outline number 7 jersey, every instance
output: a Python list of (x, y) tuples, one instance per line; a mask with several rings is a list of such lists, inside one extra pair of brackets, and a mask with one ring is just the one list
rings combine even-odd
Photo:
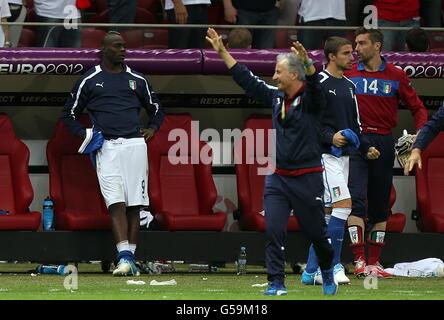
[(428, 114), (423, 104), (412, 87), (409, 79), (403, 70), (386, 61), (382, 56), (382, 62), (378, 71), (372, 72), (366, 71), (363, 63), (354, 64), (352, 70), (346, 71), (345, 75), (355, 84), (359, 108), (362, 129), (364, 133), (390, 134), (392, 129), (397, 126), (397, 114), (398, 106), (400, 101), (410, 110), (414, 118), (415, 124), (417, 130), (423, 126), (427, 120)]

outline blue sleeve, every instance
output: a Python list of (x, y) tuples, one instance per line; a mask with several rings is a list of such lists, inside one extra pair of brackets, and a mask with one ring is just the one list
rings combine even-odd
[(164, 117), (164, 113), (160, 101), (147, 80), (146, 84), (143, 88), (143, 94), (142, 92), (143, 100), (143, 105), (147, 112), (149, 117), (148, 127), (157, 130), (159, 129), (163, 121)]
[(86, 130), (81, 123), (77, 120), (79, 116), (84, 110), (88, 103), (88, 90), (87, 83), (82, 76), (76, 83), (63, 109), (61, 119), (70, 132), (85, 139), (86, 134)]
[(256, 76), (244, 65), (237, 63), (230, 69), (233, 78), (238, 85), (243, 88), (248, 96), (269, 106), (273, 106), (273, 99), (277, 92), (277, 88), (269, 85), (265, 82)]
[(304, 105), (308, 107), (307, 112), (319, 113), (325, 108), (327, 103), (324, 91), (321, 86), (319, 79), (319, 75), (316, 71), (314, 74), (310, 76), (306, 75), (306, 80), (305, 84), (306, 86), (303, 98), (305, 100)]
[(438, 110), (422, 128), (421, 128), (419, 133), (413, 146), (413, 148), (418, 148), (422, 150), (426, 149), (427, 147), (440, 132), (444, 130), (444, 104)]
[(322, 128), (322, 143), (325, 144), (332, 145), (332, 142), (334, 134), (336, 133), (335, 130), (328, 126), (325, 126), (325, 124)]

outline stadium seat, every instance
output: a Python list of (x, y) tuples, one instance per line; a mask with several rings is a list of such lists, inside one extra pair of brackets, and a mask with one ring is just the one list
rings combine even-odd
[(121, 33), (125, 41), (127, 48), (134, 48), (157, 49), (168, 49), (168, 30), (164, 29), (135, 29), (133, 30), (128, 30)]
[(101, 48), (103, 39), (106, 34), (106, 32), (102, 30), (93, 28), (82, 28), (81, 31), (81, 47), (86, 48)]
[(97, 15), (99, 15), (108, 10), (108, 0), (94, 0), (96, 1), (92, 1), (93, 5), (93, 7)]
[(154, 14), (146, 9), (138, 7), (136, 9), (135, 23), (138, 24), (152, 24), (156, 23), (156, 19)]
[(433, 32), (429, 32), (430, 46), (430, 50), (433, 52), (440, 52), (444, 51), (444, 32), (435, 31)]
[[(240, 212), (240, 220), (242, 228), (248, 230), (261, 231), (265, 231), (265, 219), (263, 215), (263, 192), (265, 175), (258, 175), (258, 168), (263, 167), (259, 162), (265, 162), (265, 157), (269, 156), (267, 133), (265, 135), (265, 146), (264, 155), (258, 154), (254, 146), (258, 142), (246, 144), (244, 139), (235, 143), (235, 157), (236, 161), (235, 165), (237, 181), (238, 205)], [(257, 130), (261, 129), (268, 130), (272, 129), (271, 116), (252, 116), (245, 122), (244, 129), (254, 130), (255, 137), (258, 135)], [(297, 231), (301, 229), (295, 216), (291, 215), (289, 219), (288, 227), (288, 231)], [(254, 162), (249, 164), (246, 162)]]
[(394, 186), (392, 184), (389, 206), (390, 209), (388, 218), (387, 222), (386, 231), (389, 232), (398, 233), (402, 233), (404, 229), (406, 221), (406, 217), (405, 214), (401, 213), (392, 213), (391, 209), (395, 203), (396, 201), (396, 190)]
[(276, 32), (275, 40), (274, 44), (274, 48), (279, 49), (289, 49), (292, 45), (293, 42), (297, 41), (297, 30), (289, 29), (278, 29)]
[[(78, 153), (77, 151), (82, 141), (82, 139), (71, 134), (65, 127), (61, 121), (58, 121), (53, 135), (47, 145), (47, 156), (49, 172), (50, 186), (50, 195), (54, 202), (55, 216), (55, 227), (59, 230), (93, 230), (110, 229), (110, 218), (102, 197), (96, 174), (89, 157)], [(91, 127), (89, 118), (85, 113), (80, 119), (82, 123), (85, 127)]]
[(228, 24), (224, 19), (224, 8), (222, 4), (222, 2), (215, 2), (213, 1), (209, 7), (208, 10), (208, 23), (212, 25), (224, 24)]
[(28, 173), (29, 158), (30, 154), (26, 145), (16, 137), (10, 118), (5, 114), (1, 112), (0, 117), (0, 209), (3, 213), (8, 212), (8, 214), (0, 214), (0, 230), (22, 230), (35, 231), (39, 228), (41, 219), (41, 212), (30, 211), (29, 207), (33, 199), (34, 194)]
[(156, 13), (157, 6), (160, 4), (160, 0), (137, 0), (137, 7), (139, 7), (149, 11), (154, 14)]
[[(162, 228), (172, 231), (182, 230), (207, 231), (221, 231), (224, 227), (227, 216), (221, 212), (213, 213), (212, 208), (217, 200), (217, 191), (212, 176), (212, 169), (211, 162), (205, 165), (197, 154), (195, 164), (191, 163), (191, 150), (195, 147), (191, 147), (191, 114), (183, 115), (167, 115), (160, 129), (148, 143), (149, 171), (149, 190), (150, 203), (156, 218)], [(176, 141), (169, 141), (169, 134), (174, 129), (181, 129), (183, 145), (181, 150), (174, 150), (173, 146), (177, 146)], [(211, 150), (206, 143), (200, 141), (199, 146), (195, 145), (199, 152), (205, 147), (211, 154)], [(187, 164), (172, 164), (180, 159)]]
[(31, 29), (27, 28), (23, 28), (21, 33), (19, 41), (17, 45), (17, 47), (34, 47), (36, 44), (36, 32)]
[(433, 232), (444, 233), (444, 201), (443, 197), (444, 191), (444, 133), (440, 133), (427, 148), (422, 153), (422, 170), (416, 169), (416, 173), (415, 177), (416, 183), (417, 208), (419, 212), (419, 227), (422, 232)]

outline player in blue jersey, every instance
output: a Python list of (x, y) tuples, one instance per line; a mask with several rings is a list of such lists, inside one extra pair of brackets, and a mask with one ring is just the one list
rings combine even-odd
[(436, 137), (440, 132), (444, 131), (444, 103), (438, 110), (430, 119), (420, 130), (412, 147), (411, 153), (404, 167), (404, 174), (408, 175), (411, 170), (417, 165), (419, 169), (422, 169), (421, 153), (425, 150)]
[[(351, 80), (344, 76), (344, 71), (352, 68), (353, 56), (353, 49), (352, 44), (349, 40), (339, 37), (331, 37), (326, 40), (324, 48), (324, 55), (328, 65), (325, 70), (319, 73), (319, 79), (326, 104), (321, 113), (322, 133), (322, 157), (324, 168), (324, 203), (326, 207), (328, 226), (328, 232), (334, 252), (333, 263), (335, 280), (340, 284), (346, 284), (350, 282), (344, 272), (344, 268), (340, 262), (345, 224), (352, 209), (352, 201), (348, 187), (349, 167), (349, 153), (354, 149), (358, 150), (369, 159), (376, 159), (379, 155), (379, 151), (362, 138), (357, 100), (355, 94), (355, 86)], [(311, 245), (307, 266), (302, 275), (302, 283), (309, 285), (321, 282), (320, 271), (317, 271), (318, 263), (313, 247)]]
[(284, 295), (288, 293), (284, 283), (285, 277), (285, 249), (284, 245), (289, 216), (292, 208), (300, 223), (303, 231), (313, 243), (319, 262), (323, 280), (323, 293), (329, 295), (337, 294), (337, 286), (334, 281), (331, 264), (333, 251), (327, 237), (322, 198), (324, 191), (322, 177), (320, 134), (320, 112), (324, 102), (322, 95), (319, 95), (319, 85), (315, 68), (306, 51), (300, 43), (294, 43), (293, 53), (289, 53), (278, 55), (273, 79), (277, 82), (277, 87), (270, 86), (252, 74), (247, 67), (237, 62), (225, 48), (220, 37), (214, 29), (208, 28), (207, 39), (229, 69), (236, 83), (242, 87), (248, 95), (272, 107), (272, 122), (276, 137), (276, 167), (274, 172), (266, 176), (264, 190), (264, 204), (266, 231), (266, 243), (265, 256), (269, 285), (264, 295)]
[[(139, 211), (141, 206), (147, 206), (149, 202), (147, 190), (148, 178), (147, 180), (148, 165), (146, 141), (150, 139), (160, 127), (164, 116), (158, 99), (144, 76), (132, 70), (124, 64), (125, 52), (125, 42), (118, 32), (110, 32), (103, 38), (102, 57), (101, 64), (94, 67), (85, 73), (77, 82), (65, 107), (61, 118), (68, 129), (73, 133), (85, 139), (79, 152), (96, 154), (95, 165), (102, 194), (111, 217), (111, 224), (118, 252), (118, 264), (112, 275), (138, 275), (134, 257), (139, 231)], [(85, 128), (76, 120), (85, 108), (88, 112), (94, 128)], [(142, 107), (146, 109), (150, 118), (147, 129), (141, 127), (139, 114)]]

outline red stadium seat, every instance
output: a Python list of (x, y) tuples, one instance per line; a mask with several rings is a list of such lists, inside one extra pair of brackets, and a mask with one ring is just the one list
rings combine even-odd
[[(257, 150), (253, 147), (258, 142), (247, 144), (245, 143), (245, 139), (236, 142), (235, 146), (236, 162), (235, 166), (236, 170), (238, 201), (238, 206), (240, 209), (240, 218), (243, 229), (265, 232), (265, 218), (261, 212), (264, 210), (263, 203), (263, 192), (265, 175), (258, 175), (258, 168), (265, 166), (259, 164), (263, 159), (269, 155), (268, 144), (268, 137), (265, 133), (265, 146), (264, 155), (257, 154)], [(254, 130), (255, 138), (257, 135), (257, 130), (261, 129), (268, 130), (272, 129), (271, 116), (252, 116), (245, 122), (244, 129)], [(289, 219), (288, 227), (288, 231), (297, 231), (301, 229), (295, 216), (291, 215)], [(249, 164), (246, 162), (253, 162), (255, 163)]]
[(433, 52), (440, 52), (444, 51), (444, 32), (439, 32), (433, 31), (435, 32), (429, 32), (430, 46), (430, 50)]
[(164, 29), (136, 29), (134, 30), (123, 31), (121, 34), (125, 41), (127, 48), (134, 48), (157, 49), (168, 49), (168, 30)]
[(0, 206), (0, 210), (10, 212), (7, 214), (0, 214), (0, 230), (24, 230), (35, 231), (39, 228), (41, 219), (41, 213), (28, 210), (34, 196), (32, 186), (28, 175), (29, 151), (26, 145), (16, 137), (11, 121), (6, 114), (0, 114)]
[(280, 29), (276, 31), (276, 35), (274, 44), (274, 48), (279, 49), (289, 49), (292, 45), (293, 42), (297, 41), (297, 30), (287, 29)]
[(21, 33), (19, 41), (17, 45), (19, 47), (34, 47), (36, 43), (36, 33), (32, 30), (27, 28), (23, 28)]
[(390, 210), (387, 222), (386, 230), (387, 232), (402, 233), (404, 229), (406, 221), (406, 217), (405, 214), (401, 213), (392, 213), (391, 209), (395, 203), (396, 201), (396, 190), (394, 186), (392, 185), (390, 200), (389, 206)]
[(208, 23), (214, 25), (222, 24), (226, 24), (224, 18), (224, 8), (222, 4), (222, 2), (215, 2), (213, 1), (209, 7), (208, 10)]
[(421, 231), (426, 232), (433, 232), (444, 233), (444, 201), (443, 197), (444, 191), (444, 133), (440, 133), (427, 148), (422, 154), (422, 170), (417, 169), (415, 177), (416, 183), (417, 206), (419, 213), (419, 226)]
[(154, 14), (146, 9), (138, 7), (136, 9), (135, 23), (140, 24), (152, 24), (156, 23), (156, 20)]
[(92, 1), (94, 9), (97, 15), (99, 15), (108, 10), (108, 0), (94, 0), (96, 1)]
[[(93, 230), (110, 229), (110, 223), (111, 221), (103, 200), (95, 171), (88, 156), (79, 154), (77, 151), (83, 140), (71, 134), (65, 127), (61, 121), (59, 121), (52, 136), (47, 145), (47, 154), (50, 182), (50, 195), (54, 202), (56, 230)], [(87, 115), (81, 116), (81, 122), (87, 127), (91, 126)]]
[(154, 14), (155, 14), (157, 7), (160, 3), (160, 0), (137, 0), (137, 7), (139, 7), (149, 11)]
[(81, 47), (86, 48), (101, 48), (103, 39), (106, 34), (106, 32), (102, 30), (98, 29), (90, 28), (82, 28), (81, 31)]
[[(149, 168), (149, 189), (150, 203), (157, 220), (163, 228), (172, 231), (182, 230), (209, 231), (221, 231), (224, 227), (227, 216), (221, 212), (213, 213), (212, 208), (217, 200), (217, 191), (212, 176), (212, 164), (205, 164), (198, 160), (196, 164), (191, 164), (191, 114), (184, 115), (167, 115), (160, 129), (149, 142), (148, 146)], [(181, 133), (187, 133), (183, 138), (184, 144), (183, 149), (173, 154), (171, 147), (176, 145), (176, 141), (169, 141), (168, 137), (172, 129), (182, 129)], [(179, 157), (187, 162), (186, 164), (172, 164), (170, 160), (177, 161)], [(203, 147), (209, 148), (206, 143), (201, 142), (199, 146), (199, 154)]]

